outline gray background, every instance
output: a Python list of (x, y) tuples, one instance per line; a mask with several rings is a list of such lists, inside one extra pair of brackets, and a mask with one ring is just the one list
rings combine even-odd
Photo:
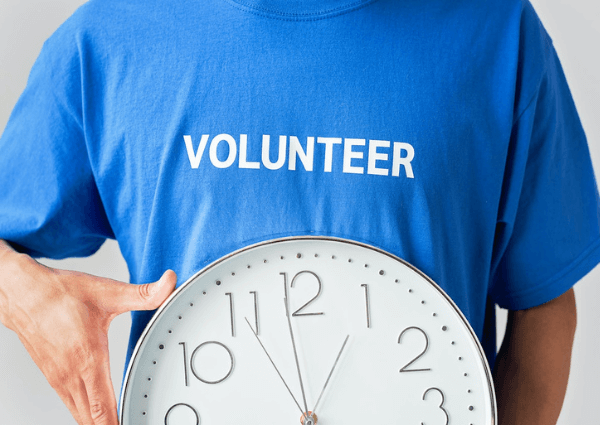
[[(593, 0), (533, 0), (534, 5), (555, 43), (587, 134), (596, 173), (600, 177), (600, 58), (600, 6)], [(0, 0), (0, 129), (4, 129), (11, 110), (25, 86), (29, 70), (38, 54), (44, 41), (83, 1), (79, 0)], [(69, 425), (76, 423), (33, 362), (14, 333), (0, 325), (0, 422), (4, 424), (31, 424), (36, 423)], [(597, 422), (600, 373), (600, 331), (600, 309), (597, 304), (600, 299), (600, 266), (591, 272), (575, 286), (579, 313), (579, 324), (576, 336), (570, 382), (559, 425)], [(130, 277), (116, 241), (109, 241), (94, 255), (88, 258), (57, 261), (43, 260), (48, 266), (81, 271), (126, 281)], [(124, 314), (115, 319), (109, 331), (113, 384), (119, 394), (130, 322), (129, 314)], [(498, 320), (500, 329), (504, 329), (506, 312), (500, 311)], [(501, 330), (498, 339), (503, 338)]]

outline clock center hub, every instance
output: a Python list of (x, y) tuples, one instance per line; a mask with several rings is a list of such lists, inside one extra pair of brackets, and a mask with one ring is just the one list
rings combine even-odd
[(305, 412), (301, 417), (299, 422), (303, 425), (316, 425), (318, 421), (318, 417), (317, 416), (314, 412), (310, 411), (308, 411), (308, 416)]

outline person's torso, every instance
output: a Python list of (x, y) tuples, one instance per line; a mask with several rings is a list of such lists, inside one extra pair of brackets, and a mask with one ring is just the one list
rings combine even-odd
[(401, 257), (431, 277), (457, 302), (481, 338), (499, 202), (513, 115), (519, 24), (519, 5), (492, 6), (478, 2), (369, 2), (354, 9), (322, 16), (280, 16), (224, 0), (202, 2), (175, 2), (158, 14), (159, 3), (111, 5), (111, 22), (96, 35), (95, 50), (83, 54), (84, 115), (90, 160), (109, 219), (130, 269), (132, 282), (155, 281), (167, 267), (177, 271), (181, 283), (211, 261), (251, 243), (284, 236), (311, 234), (336, 236), (372, 244)]

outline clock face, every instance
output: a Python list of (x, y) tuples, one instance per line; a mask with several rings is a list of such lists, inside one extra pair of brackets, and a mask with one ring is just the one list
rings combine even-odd
[(372, 247), (340, 239), (305, 237), (270, 241), (241, 250), (210, 265), (182, 285), (161, 307), (148, 325), (135, 350), (126, 377), (120, 409), (122, 425), (249, 425), (282, 424), (362, 425), (369, 423), (388, 425), (492, 425), (496, 423), (496, 412), (491, 375), (482, 350), (465, 318), (442, 290), (423, 274), (398, 258)]

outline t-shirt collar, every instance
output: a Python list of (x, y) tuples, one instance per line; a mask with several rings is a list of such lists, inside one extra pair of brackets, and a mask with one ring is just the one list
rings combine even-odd
[(345, 13), (364, 6), (377, 0), (228, 0), (257, 13), (274, 17), (293, 19), (317, 19)]

